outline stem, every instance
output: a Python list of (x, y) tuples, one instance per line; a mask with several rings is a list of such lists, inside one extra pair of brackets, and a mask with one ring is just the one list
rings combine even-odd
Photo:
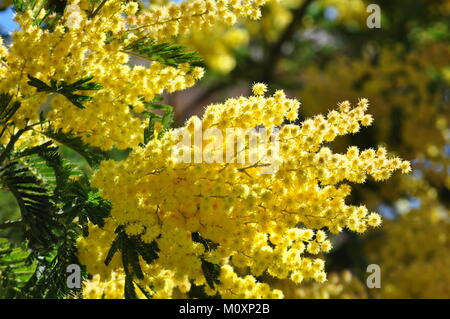
[(88, 19), (90, 19), (94, 18), (105, 4), (106, 4), (107, 0), (103, 0), (97, 8), (89, 15)]
[(305, 0), (300, 7), (292, 11), (293, 19), (283, 32), (278, 40), (272, 47), (268, 49), (267, 56), (263, 61), (254, 61), (250, 58), (248, 58), (243, 62), (248, 64), (248, 69), (259, 70), (254, 74), (243, 73), (241, 68), (237, 67), (231, 72), (228, 81), (220, 81), (214, 84), (202, 93), (190, 103), (187, 106), (184, 110), (187, 113), (191, 112), (197, 108), (201, 102), (209, 99), (213, 94), (217, 93), (217, 90), (222, 90), (230, 87), (236, 84), (238, 79), (242, 78), (247, 79), (257, 79), (266, 83), (270, 83), (277, 65), (281, 57), (281, 49), (286, 42), (291, 38), (295, 31), (299, 29), (302, 19), (305, 15), (309, 6), (315, 0)]
[(24, 132), (28, 130), (28, 126), (24, 128), (19, 130), (16, 134), (12, 136), (6, 147), (0, 156), (0, 166), (8, 156), (9, 152), (10, 153), (18, 139), (19, 139)]
[[(134, 28), (129, 29), (126, 31), (132, 32), (143, 29), (147, 28), (160, 24), (167, 23), (180, 20), (181, 19), (185, 17), (181, 16), (180, 17), (168, 19), (163, 21), (158, 21), (151, 24), (144, 25)], [(206, 11), (204, 12), (190, 15), (189, 17), (200, 17), (208, 13), (210, 11)]]
[(265, 167), (270, 165), (272, 165), (267, 163), (267, 164), (256, 163), (245, 167), (239, 168), (236, 169), (241, 172), (242, 172), (248, 169), (252, 168), (261, 167)]
[(267, 58), (265, 62), (265, 68), (261, 69), (263, 70), (262, 82), (268, 83), (273, 76), (276, 66), (281, 57), (282, 57), (281, 50), (283, 46), (294, 34), (301, 24), (302, 20), (306, 13), (309, 6), (315, 0), (305, 0), (300, 7), (292, 11), (293, 17), (292, 21), (286, 28), (281, 35), (278, 40), (269, 50)]

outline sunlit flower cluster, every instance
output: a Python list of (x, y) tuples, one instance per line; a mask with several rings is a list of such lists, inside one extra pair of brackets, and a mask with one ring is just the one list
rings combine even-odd
[(200, 29), (210, 28), (219, 21), (223, 22), (228, 25), (232, 25), (236, 23), (238, 17), (248, 17), (254, 20), (259, 19), (261, 15), (260, 6), (265, 4), (268, 0), (220, 0), (216, 1), (208, 0), (187, 0), (179, 4), (173, 3), (162, 5), (151, 5), (143, 10), (142, 13), (136, 16), (131, 15), (128, 21), (131, 25), (135, 24), (139, 32), (144, 32), (150, 34), (153, 38), (162, 39), (181, 34), (186, 34), (194, 27)]
[[(162, 269), (176, 281), (188, 280), (198, 285), (206, 284), (201, 264), (205, 261), (220, 265), (220, 284), (206, 289), (211, 296), (218, 292), (224, 297), (248, 298), (253, 297), (283, 297), (280, 291), (271, 289), (269, 285), (256, 282), (254, 277), (266, 273), (275, 278), (287, 278), (297, 283), (310, 279), (325, 283), (324, 260), (313, 256), (331, 250), (331, 244), (327, 237), (327, 230), (337, 234), (345, 228), (358, 232), (380, 225), (381, 217), (362, 206), (346, 205), (345, 200), (351, 190), (349, 182), (363, 183), (369, 175), (376, 180), (386, 180), (395, 170), (410, 171), (409, 163), (387, 155), (385, 148), (362, 150), (351, 146), (345, 154), (333, 153), (324, 143), (332, 142), (337, 136), (354, 133), (373, 122), (371, 116), (365, 113), (369, 102), (363, 98), (353, 109), (348, 101), (339, 104), (338, 110), (330, 111), (327, 116), (318, 115), (298, 125), (282, 123), (296, 120), (300, 102), (286, 97), (283, 91), (277, 91), (270, 97), (263, 96), (267, 86), (256, 83), (253, 88), (254, 96), (229, 99), (225, 103), (209, 105), (202, 119), (195, 117), (189, 119), (184, 127), (168, 131), (162, 138), (152, 140), (146, 147), (134, 149), (125, 161), (104, 161), (93, 178), (93, 184), (101, 190), (102, 196), (113, 203), (111, 224), (124, 226), (128, 236), (137, 236), (145, 243), (156, 242), (159, 248), (158, 257), (146, 271), (146, 278), (155, 278), (155, 271)], [(257, 148), (257, 152), (263, 152), (255, 163), (193, 161), (189, 163), (179, 163), (173, 159), (173, 151), (179, 142), (180, 131), (185, 130), (194, 136), (200, 126), (201, 133), (213, 127), (223, 131), (230, 128), (241, 128), (245, 131), (259, 126), (280, 130), (276, 138), (279, 148), (278, 155), (271, 147)], [(110, 244), (113, 227), (92, 233), (85, 241), (87, 246), (94, 242), (102, 249)], [(88, 250), (80, 256), (91, 273), (99, 272), (95, 265), (102, 262), (105, 252)], [(204, 139), (202, 143), (203, 156), (213, 149), (217, 151), (217, 140)], [(215, 249), (209, 249), (193, 239), (193, 232), (218, 245)], [(264, 174), (264, 168), (276, 162), (278, 169), (272, 174)], [(236, 151), (250, 155), (249, 140)], [(251, 269), (246, 278), (238, 275), (238, 269)], [(199, 152), (198, 145), (192, 145), (192, 154)], [(233, 141), (221, 141), (232, 145)]]
[[(375, 125), (377, 140), (388, 142), (389, 138), (404, 156), (425, 156), (429, 158), (437, 158), (442, 156), (443, 147), (449, 140), (449, 135), (450, 112), (444, 112), (449, 109), (444, 94), (445, 87), (436, 83), (436, 77), (444, 72), (447, 66), (450, 53), (448, 45), (443, 43), (433, 43), (406, 54), (401, 49), (395, 50), (386, 49), (381, 51), (376, 58), (367, 54), (361, 59), (351, 61), (345, 58), (334, 59), (332, 63), (328, 64), (325, 71), (310, 67), (302, 72), (302, 78), (307, 84), (304, 89), (299, 92), (303, 98), (305, 104), (312, 104), (318, 107), (307, 111), (312, 114), (323, 111), (337, 99), (348, 98), (356, 98), (361, 95), (366, 96), (374, 103), (373, 114), (379, 120)], [(432, 85), (437, 87), (433, 90), (429, 90)]]
[[(234, 26), (230, 27), (222, 24), (217, 26), (214, 30), (204, 30), (195, 28), (187, 35), (180, 38), (180, 42), (189, 48), (197, 51), (204, 60), (205, 64), (211, 69), (221, 73), (226, 73), (234, 69), (236, 65), (235, 50), (240, 48), (247, 44), (249, 40), (249, 35), (246, 29)], [(209, 41), (204, 41), (206, 37)]]
[[(91, 145), (108, 151), (114, 148), (131, 151), (125, 161), (104, 160), (90, 181), (113, 206), (104, 226), (89, 224), (89, 235), (77, 241), (79, 259), (91, 276), (84, 286), (84, 298), (123, 298), (130, 285), (136, 288), (137, 297), (168, 298), (188, 295), (193, 286), (202, 286), (207, 295), (228, 298), (332, 297), (345, 296), (344, 284), (356, 282), (347, 275), (327, 278), (323, 256), (333, 248), (329, 234), (337, 234), (345, 230), (362, 233), (381, 224), (381, 216), (362, 205), (346, 203), (354, 184), (388, 180), (397, 169), (407, 174), (411, 169), (409, 163), (391, 154), (383, 147), (362, 149), (352, 145), (340, 153), (331, 145), (337, 137), (356, 134), (373, 123), (373, 117), (366, 113), (370, 104), (367, 99), (358, 99), (354, 106), (348, 101), (340, 102), (336, 109), (329, 110), (330, 105), (345, 98), (334, 98), (336, 92), (348, 92), (354, 81), (338, 81), (344, 76), (341, 70), (323, 82), (321, 76), (308, 69), (304, 74), (313, 80), (303, 95), (310, 104), (326, 108), (326, 114), (299, 119), (300, 102), (287, 97), (283, 89), (272, 93), (264, 83), (254, 83), (250, 97), (241, 96), (207, 106), (202, 117), (192, 116), (182, 127), (166, 130), (160, 122), (154, 125), (153, 139), (144, 141), (144, 128), (148, 128), (149, 114), (154, 115), (151, 102), (164, 93), (170, 93), (192, 87), (203, 75), (203, 69), (186, 62), (166, 61), (153, 52), (134, 52), (130, 47), (142, 38), (163, 46), (175, 40), (203, 53), (208, 66), (225, 74), (236, 66), (232, 50), (249, 41), (247, 33), (235, 25), (239, 16), (258, 20), (266, 0), (187, 0), (180, 3), (158, 1), (148, 4), (132, 1), (111, 0), (102, 2), (87, 0), (69, 0), (55, 25), (39, 26), (39, 20), (49, 16), (42, 0), (38, 0), (33, 8), (17, 13), (15, 18), (20, 28), (12, 34), (12, 43), (7, 47), (0, 41), (0, 93), (8, 95), (21, 106), (5, 125), (0, 138), (0, 143), (5, 146), (14, 134), (24, 127), (29, 128), (13, 146), (19, 148), (40, 144), (48, 139), (43, 132), (50, 128), (72, 133)], [(410, 102), (405, 80), (393, 57), (383, 55), (380, 64), (381, 75), (357, 63), (353, 66), (361, 76), (367, 72), (377, 80), (367, 91), (388, 90), (392, 84), (385, 79), (395, 73), (395, 87), (406, 88), (403, 96), (385, 98), (389, 103), (398, 104)], [(151, 263), (137, 256), (143, 277), (130, 279), (123, 251), (117, 250), (106, 264), (114, 241), (121, 230), (127, 239), (131, 238), (147, 249), (151, 246), (156, 257)], [(407, 109), (413, 119), (404, 125), (410, 130), (415, 129), (422, 114), (439, 129), (438, 136), (447, 130), (447, 117), (440, 117), (424, 108), (433, 98), (416, 102), (417, 109)], [(96, 89), (80, 89), (84, 105), (73, 103), (63, 89), (66, 85), (91, 77)], [(419, 97), (425, 96), (425, 86), (418, 79), (424, 74), (406, 67), (406, 74), (416, 81)], [(319, 85), (327, 87), (332, 103), (313, 103)], [(292, 291), (273, 284), (272, 278), (296, 287), (306, 284), (305, 289)], [(290, 15), (286, 13), (265, 26), (290, 22)], [(446, 229), (440, 230), (439, 243), (432, 243), (447, 248)], [(41, 90), (34, 84), (37, 80), (51, 88)], [(424, 268), (421, 264), (409, 272), (414, 276)], [(381, 254), (402, 255), (386, 248)], [(404, 137), (414, 147), (421, 141)], [(401, 295), (402, 288), (395, 287), (393, 294)], [(209, 42), (203, 40), (208, 35), (217, 37)], [(431, 267), (424, 271), (432, 278)], [(295, 0), (289, 6), (297, 7), (299, 3)], [(338, 60), (336, 68), (345, 62)], [(431, 224), (445, 227), (445, 223)]]
[[(113, 0), (102, 4), (101, 10), (96, 10), (99, 4), (86, 0), (70, 0), (67, 5), (63, 16), (52, 30), (42, 29), (32, 21), (36, 18), (43, 18), (46, 14), (39, 1), (34, 8), (15, 16), (20, 28), (12, 34), (13, 42), (8, 50), (0, 42), (0, 80), (0, 92), (12, 94), (22, 106), (12, 120), (18, 129), (28, 123), (37, 121), (42, 112), (51, 121), (54, 128), (73, 133), (92, 145), (107, 150), (114, 146), (123, 149), (136, 146), (143, 141), (143, 130), (148, 121), (141, 115), (146, 109), (143, 101), (150, 101), (160, 93), (178, 91), (194, 85), (196, 81), (203, 76), (203, 69), (184, 63), (175, 66), (153, 61), (149, 64), (132, 66), (129, 62), (131, 53), (126, 50), (127, 45), (144, 36), (157, 40), (164, 36), (176, 35), (181, 28), (186, 33), (194, 25), (207, 30), (219, 22), (234, 24), (237, 16), (259, 17), (259, 7), (266, 1), (187, 1), (162, 7), (140, 8), (137, 2)], [(32, 76), (48, 84), (52, 81), (70, 83), (92, 76), (94, 81), (102, 86), (101, 90), (87, 92), (93, 100), (85, 102), (84, 109), (78, 108), (62, 95), (36, 91), (35, 87), (28, 85), (28, 76)], [(10, 131), (2, 136), (5, 141), (15, 132)]]

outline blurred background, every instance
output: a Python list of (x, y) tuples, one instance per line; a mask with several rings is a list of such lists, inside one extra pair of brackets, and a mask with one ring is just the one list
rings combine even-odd
[[(232, 28), (221, 24), (213, 31), (205, 35), (204, 31), (194, 30), (187, 36), (179, 37), (177, 41), (203, 56), (207, 74), (196, 87), (166, 96), (165, 100), (176, 108), (175, 126), (182, 125), (189, 116), (202, 113), (205, 106), (231, 96), (248, 95), (252, 82), (266, 82), (272, 91), (283, 87), (289, 96), (299, 99), (302, 103), (300, 119), (331, 110), (341, 101), (357, 102), (359, 98), (368, 98), (371, 106), (369, 111), (375, 118), (374, 124), (355, 135), (341, 137), (329, 147), (340, 153), (352, 144), (364, 148), (385, 146), (394, 154), (412, 162), (413, 172), (408, 176), (397, 175), (382, 183), (367, 182), (356, 186), (348, 202), (367, 203), (368, 208), (379, 212), (385, 217), (381, 227), (362, 236), (349, 232), (345, 232), (333, 238), (334, 250), (325, 256), (329, 277), (325, 284), (304, 283), (299, 286), (279, 280), (273, 284), (283, 289), (287, 298), (450, 298), (450, 128), (450, 0), (417, 0), (413, 2), (401, 0), (278, 0), (265, 5), (261, 21), (243, 21)], [(15, 25), (12, 21), (13, 12), (7, 0), (0, 0), (0, 32), (7, 42)], [(13, 198), (0, 191), (0, 221), (17, 218), (17, 208)], [(368, 288), (366, 284), (368, 264), (378, 264), (381, 270), (381, 288)], [(380, 11), (380, 28), (370, 28), (367, 22), (373, 21), (375, 11), (367, 9), (370, 4), (377, 4)]]

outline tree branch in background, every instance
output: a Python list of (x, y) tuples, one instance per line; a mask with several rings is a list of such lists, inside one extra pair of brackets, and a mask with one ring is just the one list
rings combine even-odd
[(266, 52), (265, 57), (262, 61), (253, 61), (250, 56), (244, 61), (240, 62), (241, 67), (237, 66), (228, 76), (226, 76), (224, 81), (219, 81), (213, 84), (185, 107), (184, 111), (187, 115), (190, 113), (204, 101), (208, 99), (219, 90), (223, 90), (235, 85), (240, 78), (249, 78), (248, 72), (243, 72), (243, 69), (248, 70), (258, 70), (251, 80), (256, 81), (260, 81), (266, 83), (270, 83), (272, 79), (278, 63), (282, 56), (282, 52), (281, 51), (284, 44), (291, 39), (295, 32), (301, 27), (301, 23), (309, 7), (314, 0), (305, 0), (300, 6), (292, 11), (292, 20), (283, 32), (277, 42), (272, 45)]
[(271, 82), (271, 80), (276, 69), (277, 64), (282, 56), (282, 48), (285, 43), (291, 39), (294, 34), (300, 27), (303, 19), (310, 5), (314, 0), (305, 0), (300, 7), (297, 8), (292, 11), (293, 18), (289, 25), (288, 25), (279, 38), (270, 48), (265, 60), (263, 61), (262, 75), (260, 79), (263, 82), (267, 83)]

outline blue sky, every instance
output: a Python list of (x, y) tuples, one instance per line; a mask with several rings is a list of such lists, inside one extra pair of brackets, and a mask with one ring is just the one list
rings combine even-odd
[(0, 27), (4, 32), (8, 33), (16, 29), (17, 29), (17, 25), (13, 20), (13, 14), (14, 14), (11, 8), (11, 7), (4, 11), (1, 11), (0, 14)]

